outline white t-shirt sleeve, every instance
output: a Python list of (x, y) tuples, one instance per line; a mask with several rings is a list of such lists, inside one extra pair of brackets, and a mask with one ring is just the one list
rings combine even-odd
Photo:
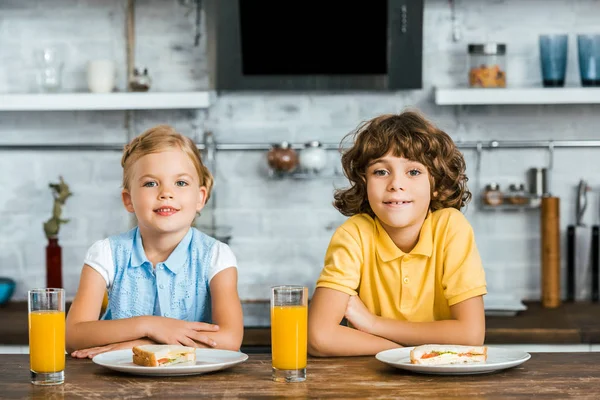
[(83, 262), (88, 265), (98, 272), (105, 279), (107, 288), (110, 288), (114, 280), (115, 269), (109, 238), (95, 242), (89, 249)]
[(230, 248), (227, 244), (221, 242), (217, 242), (213, 247), (212, 252), (212, 261), (208, 275), (209, 283), (215, 275), (221, 271), (230, 267), (237, 268), (237, 260), (235, 256)]

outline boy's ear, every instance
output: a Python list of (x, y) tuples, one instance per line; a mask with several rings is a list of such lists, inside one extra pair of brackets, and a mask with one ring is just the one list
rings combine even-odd
[(123, 189), (122, 192), (122, 201), (127, 211), (134, 214), (134, 210), (131, 198), (131, 196), (127, 189)]

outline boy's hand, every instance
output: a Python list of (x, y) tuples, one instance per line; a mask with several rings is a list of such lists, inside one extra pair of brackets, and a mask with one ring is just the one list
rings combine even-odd
[(352, 326), (361, 331), (368, 333), (373, 333), (374, 327), (377, 317), (371, 313), (357, 295), (352, 295), (349, 299), (345, 312), (345, 317), (352, 325)]
[(132, 348), (135, 346), (147, 344), (155, 344), (155, 342), (151, 340), (147, 339), (141, 339), (137, 340), (111, 344), (103, 346), (96, 347), (78, 350), (71, 353), (72, 358), (92, 358), (96, 355), (106, 352), (115, 350), (128, 349)]
[(144, 331), (146, 336), (158, 343), (171, 344), (180, 344), (184, 346), (197, 347), (199, 343), (208, 347), (214, 347), (218, 344), (214, 340), (205, 334), (209, 332), (216, 332), (220, 329), (218, 325), (201, 322), (190, 322), (171, 318), (154, 316), (144, 317)]

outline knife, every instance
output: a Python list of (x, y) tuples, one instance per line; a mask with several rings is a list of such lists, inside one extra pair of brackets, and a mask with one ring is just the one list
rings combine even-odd
[(592, 297), (592, 302), (598, 302), (600, 293), (599, 292), (599, 277), (600, 279), (599, 271), (600, 261), (599, 246), (600, 226), (594, 225), (592, 228)]

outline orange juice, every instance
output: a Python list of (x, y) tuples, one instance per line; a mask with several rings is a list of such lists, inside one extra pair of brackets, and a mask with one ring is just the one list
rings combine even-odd
[(271, 308), (272, 361), (273, 368), (287, 370), (302, 369), (307, 367), (307, 306), (276, 306)]
[(29, 313), (29, 335), (30, 357), (30, 369), (38, 373), (49, 373), (63, 371), (65, 366), (65, 315), (64, 311), (34, 311)]

